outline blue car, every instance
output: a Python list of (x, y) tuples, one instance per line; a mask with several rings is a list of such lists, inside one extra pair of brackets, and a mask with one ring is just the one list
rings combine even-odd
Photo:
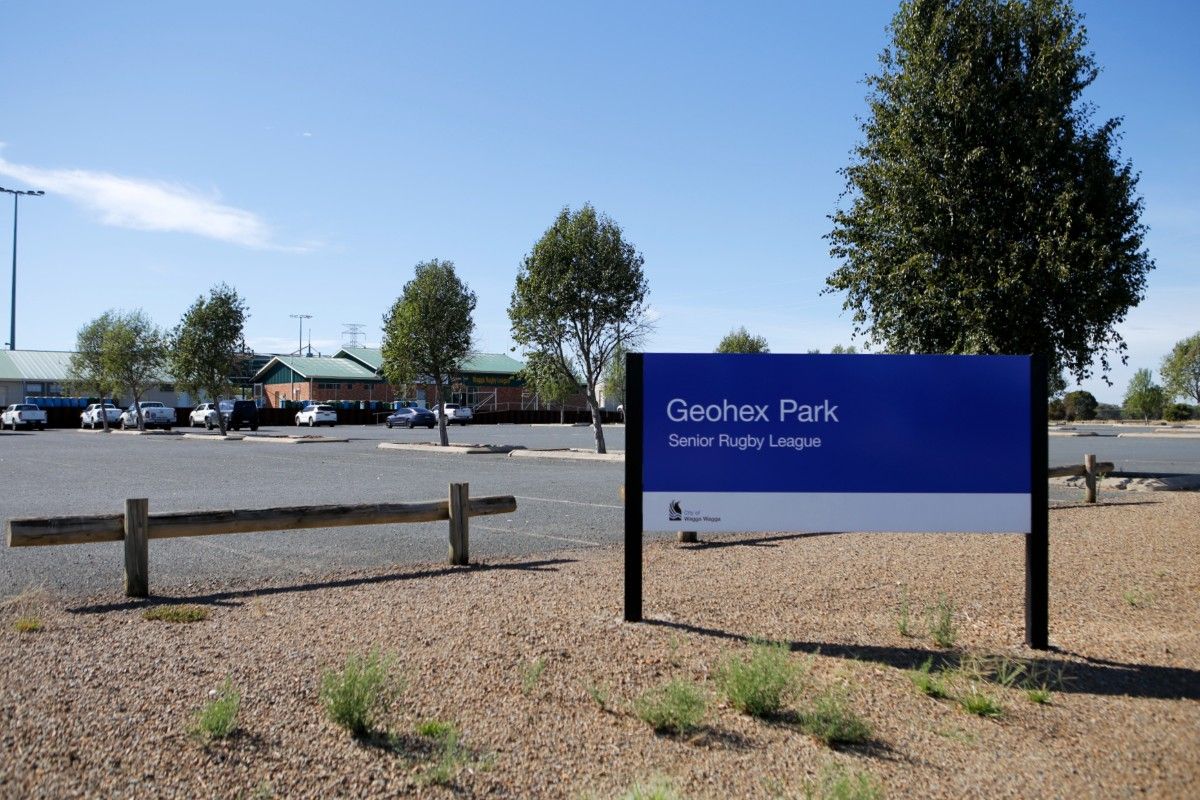
[(385, 423), (389, 430), (395, 426), (403, 426), (411, 429), (419, 425), (432, 429), (437, 425), (435, 414), (424, 407), (410, 407), (397, 410), (386, 418)]

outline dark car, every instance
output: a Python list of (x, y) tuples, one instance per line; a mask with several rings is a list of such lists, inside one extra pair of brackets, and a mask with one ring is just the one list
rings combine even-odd
[(395, 426), (403, 426), (411, 429), (418, 425), (425, 426), (431, 429), (437, 425), (435, 414), (424, 407), (409, 407), (397, 410), (386, 418), (385, 423), (389, 429)]
[(220, 413), (224, 419), (227, 430), (240, 430), (242, 426), (249, 427), (251, 431), (257, 431), (259, 424), (259, 415), (256, 403), (251, 400), (222, 400), (219, 404)]

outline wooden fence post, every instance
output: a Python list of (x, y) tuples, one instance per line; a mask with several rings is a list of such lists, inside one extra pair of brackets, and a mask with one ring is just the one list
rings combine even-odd
[(450, 483), (449, 488), (449, 564), (454, 565), (467, 565), (469, 561), (469, 483)]
[(125, 592), (128, 597), (148, 598), (148, 499), (127, 499), (125, 503), (124, 530), (125, 578)]
[(1094, 454), (1084, 454), (1084, 473), (1086, 490), (1085, 503), (1096, 503), (1097, 499), (1097, 490), (1096, 457)]
[(677, 534), (677, 541), (681, 543), (697, 543), (698, 541), (696, 531), (679, 531)]

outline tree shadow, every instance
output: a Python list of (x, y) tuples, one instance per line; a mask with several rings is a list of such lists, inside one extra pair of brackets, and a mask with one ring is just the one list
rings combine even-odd
[(237, 607), (254, 598), (301, 592), (321, 591), (454, 575), (466, 572), (515, 571), (556, 572), (559, 565), (575, 563), (575, 559), (558, 558), (533, 561), (491, 564), (481, 563), (460, 567), (447, 567), (404, 573), (368, 576), (253, 589), (235, 590), (205, 594), (172, 596), (154, 595), (144, 599), (131, 599), (119, 602), (89, 605), (65, 609), (68, 613), (87, 614), (99, 614), (143, 608), (155, 605), (197, 604), (224, 607)]
[[(1149, 664), (1132, 664), (1090, 657), (1057, 648), (1051, 648), (1050, 652), (1081, 660), (1076, 661), (1037, 657), (1024, 660), (1031, 670), (1062, 676), (1054, 690), (1065, 693), (1160, 699), (1179, 699), (1200, 700), (1200, 670)], [(938, 661), (957, 651), (916, 647), (901, 647), (821, 642), (790, 641), (785, 643), (792, 651), (860, 661), (868, 661), (900, 669), (915, 669), (931, 657)], [(757, 642), (758, 637), (675, 621), (645, 619), (643, 623), (698, 635), (746, 644)]]

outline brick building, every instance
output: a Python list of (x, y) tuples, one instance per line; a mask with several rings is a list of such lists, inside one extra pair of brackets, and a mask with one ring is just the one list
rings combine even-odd
[[(295, 402), (315, 401), (320, 402), (343, 400), (391, 402), (395, 400), (409, 400), (427, 406), (437, 401), (432, 380), (418, 381), (401, 395), (382, 376), (382, 353), (377, 348), (344, 348), (332, 357), (275, 356), (253, 378), (253, 383), (262, 385), (263, 404), (269, 407), (281, 407), (286, 399)], [(526, 389), (516, 375), (525, 365), (503, 354), (476, 354), (466, 360), (451, 385), (449, 401), (467, 404), (478, 410), (521, 408)]]

